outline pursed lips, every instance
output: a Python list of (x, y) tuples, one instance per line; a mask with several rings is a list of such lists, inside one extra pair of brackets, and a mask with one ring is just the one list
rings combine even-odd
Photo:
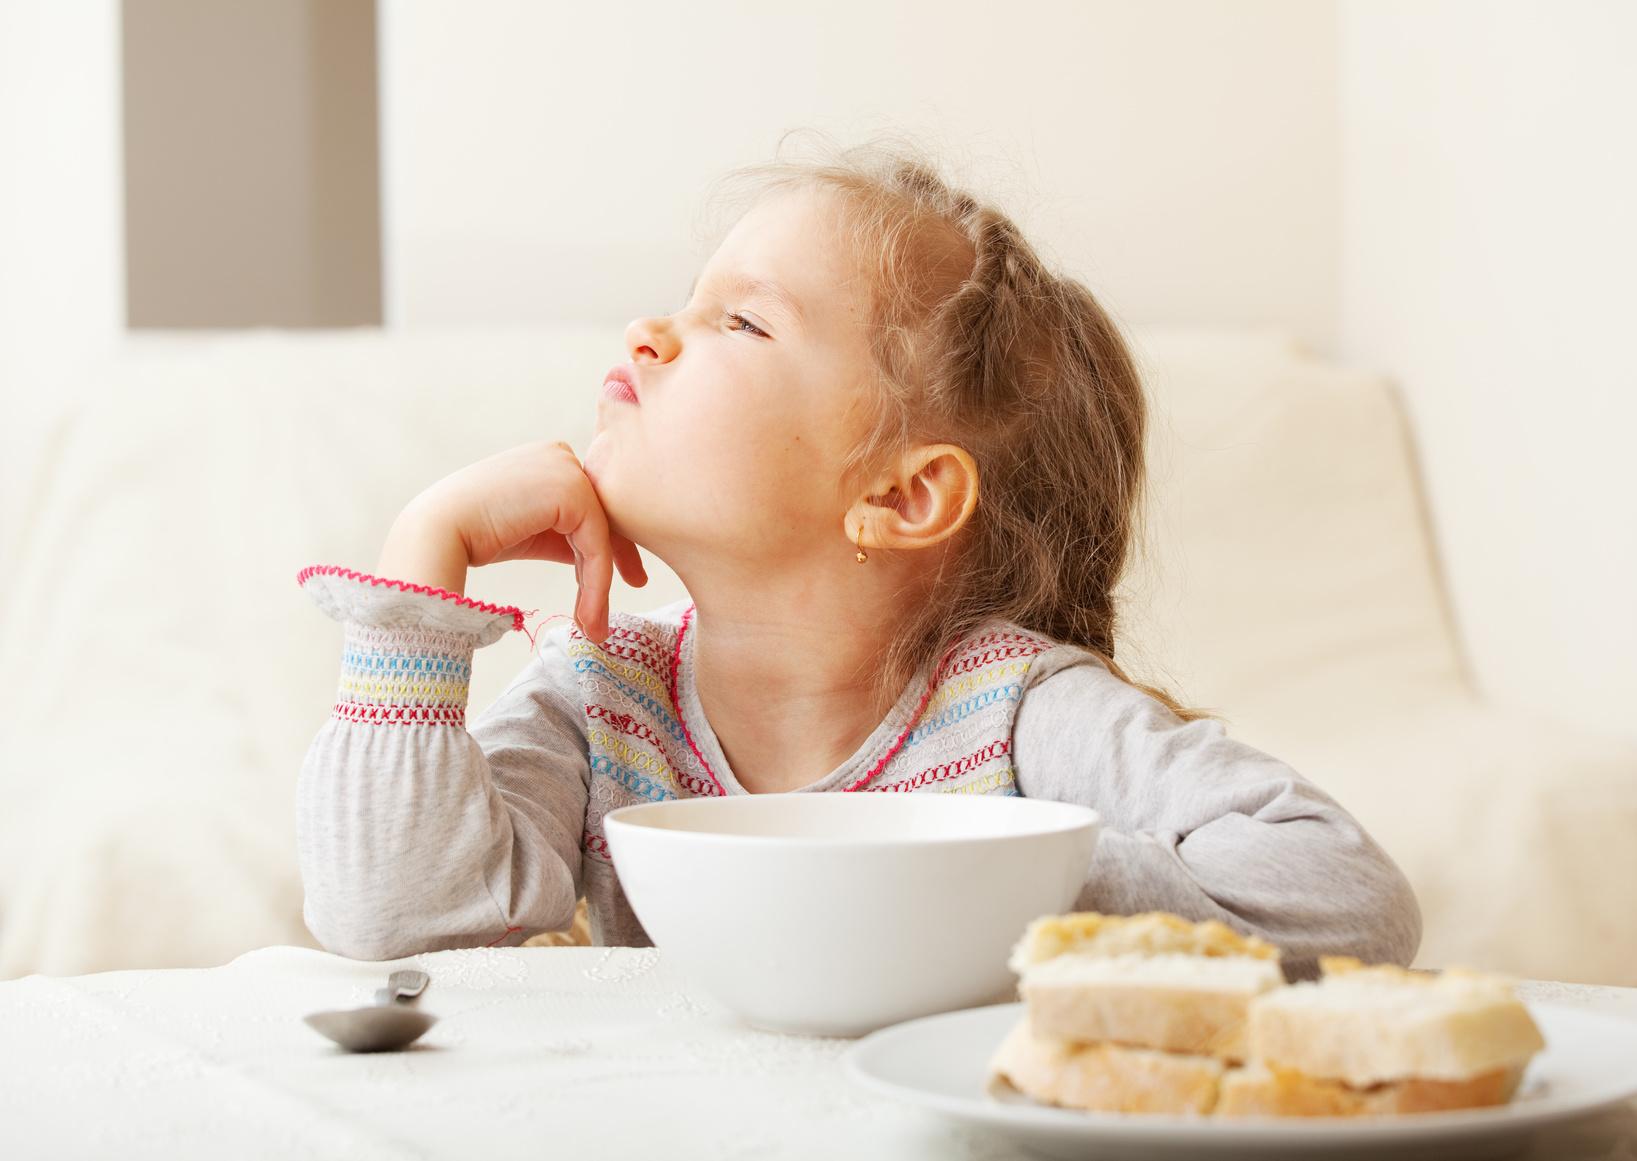
[(636, 388), (635, 377), (630, 368), (625, 364), (618, 364), (609, 370), (602, 385), (603, 394), (619, 400), (636, 404), (640, 402), (640, 395)]

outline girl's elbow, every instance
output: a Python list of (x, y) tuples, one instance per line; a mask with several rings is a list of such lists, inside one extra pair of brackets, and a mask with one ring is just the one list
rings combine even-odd
[[(1421, 908), (1410, 881), (1383, 851), (1352, 853), (1343, 872), (1328, 880), (1333, 886), (1311, 899), (1315, 906), (1298, 925), (1299, 934), (1287, 941), (1284, 966), (1292, 979), (1312, 979), (1321, 974), (1320, 961), (1325, 956), (1352, 957), (1367, 965), (1386, 964), (1407, 968), (1416, 957), (1424, 931)], [(1333, 887), (1344, 884), (1344, 891)]]
[(1353, 945), (1336, 953), (1351, 955), (1368, 964), (1390, 964), (1406, 968), (1415, 960), (1423, 935), (1423, 918), (1418, 899), (1408, 877), (1383, 853), (1378, 874), (1353, 916)]
[(1423, 935), (1423, 915), (1416, 895), (1407, 877), (1393, 865), (1391, 900), (1388, 919), (1388, 961), (1404, 967), (1410, 966), (1418, 953)]

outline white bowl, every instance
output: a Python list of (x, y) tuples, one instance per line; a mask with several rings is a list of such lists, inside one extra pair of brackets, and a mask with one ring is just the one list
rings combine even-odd
[(604, 816), (605, 833), (618, 877), (631, 907), (656, 947), (698, 985), (750, 1024), (773, 1031), (853, 1037), (913, 1017), (1015, 998), (1016, 978), (1005, 961), (1031, 919), (1071, 909), (1085, 881), (1100, 822), (1095, 810), (1045, 799), (928, 793), (789, 793), (675, 800), (621, 807)]

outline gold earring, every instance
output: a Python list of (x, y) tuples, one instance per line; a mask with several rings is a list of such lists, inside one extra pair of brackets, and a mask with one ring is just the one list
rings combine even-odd
[(862, 537), (864, 529), (864, 523), (862, 518), (858, 532), (858, 546), (859, 550), (856, 555), (857, 562), (862, 564), (868, 559), (862, 548)]

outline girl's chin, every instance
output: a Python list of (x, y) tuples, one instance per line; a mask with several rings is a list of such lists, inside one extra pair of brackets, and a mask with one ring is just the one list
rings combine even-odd
[(583, 470), (590, 481), (612, 525), (616, 519), (616, 514), (623, 506), (622, 492), (619, 475), (608, 447), (608, 442), (599, 435), (593, 438), (580, 458)]

